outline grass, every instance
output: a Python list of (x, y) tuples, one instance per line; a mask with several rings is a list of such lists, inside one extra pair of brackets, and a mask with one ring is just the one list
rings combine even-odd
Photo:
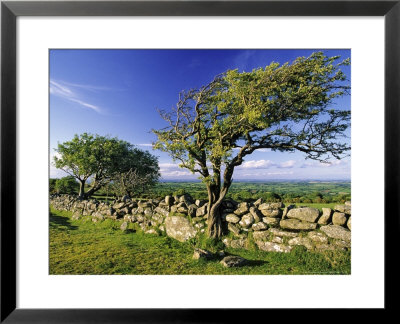
[[(121, 222), (110, 220), (94, 224), (88, 216), (78, 220), (71, 220), (72, 213), (58, 211), (50, 209), (50, 274), (158, 274), (208, 274), (212, 275), (227, 274), (350, 274), (350, 251), (330, 251), (322, 253), (307, 252), (301, 247), (297, 247), (289, 253), (269, 253), (257, 250), (225, 249), (226, 255), (239, 255), (249, 260), (249, 265), (238, 268), (224, 268), (219, 262), (221, 258), (209, 261), (192, 259), (194, 246), (211, 247), (216, 243), (203, 237), (195, 241), (181, 243), (164, 235), (159, 236), (150, 234), (145, 234), (133, 225), (129, 223), (129, 231), (123, 233), (119, 228)], [(216, 244), (215, 250), (223, 246)]]
[[(316, 208), (322, 211), (322, 208), (329, 208), (333, 209), (336, 205), (340, 205), (342, 203), (293, 203), (296, 207), (300, 207), (303, 206)], [(286, 203), (285, 205), (290, 205), (290, 203)]]

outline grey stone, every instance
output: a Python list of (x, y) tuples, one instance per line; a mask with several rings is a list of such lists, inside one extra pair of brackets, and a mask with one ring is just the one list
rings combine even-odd
[(196, 249), (195, 247), (193, 256), (192, 258), (197, 260), (200, 259), (204, 259), (208, 260), (213, 258), (213, 254), (209, 251), (203, 249), (197, 248)]
[(228, 225), (228, 230), (235, 234), (235, 235), (239, 235), (240, 233), (240, 229), (238, 228), (234, 225), (230, 223)]
[(350, 215), (351, 215), (351, 205), (347, 205), (343, 204), (345, 205), (336, 205), (334, 208), (336, 211)]
[(332, 214), (332, 209), (330, 208), (322, 208), (322, 216), (319, 218), (318, 223), (318, 224), (322, 225), (326, 225), (330, 223)]
[(188, 209), (187, 208), (182, 206), (183, 207), (178, 207), (177, 210), (177, 212), (182, 213), (186, 213), (184, 214), (188, 213)]
[(262, 217), (257, 209), (253, 206), (252, 205), (249, 209), (249, 211), (252, 215), (253, 216), (256, 223), (257, 223), (258, 221), (259, 223), (262, 218)]
[(196, 223), (194, 226), (195, 228), (200, 229), (204, 228), (205, 226), (205, 224), (203, 223)]
[(297, 230), (315, 230), (317, 226), (317, 224), (315, 223), (304, 222), (297, 219), (286, 219), (280, 221), (280, 227), (284, 229)]
[(335, 225), (342, 226), (346, 224), (347, 220), (347, 218), (344, 213), (338, 212), (334, 212), (332, 218), (332, 223)]
[(234, 211), (234, 215), (235, 214), (239, 216), (241, 216), (247, 214), (249, 211), (249, 209), (247, 205), (239, 205), (239, 207)]
[(230, 214), (226, 215), (226, 220), (227, 222), (236, 224), (237, 223), (241, 220), (240, 219), (237, 215), (233, 214)]
[(195, 228), (191, 225), (188, 219), (180, 216), (170, 216), (165, 219), (165, 226), (167, 235), (181, 242), (183, 242), (195, 237), (197, 232), (196, 232)]
[(259, 249), (264, 251), (271, 252), (280, 252), (287, 253), (291, 251), (292, 247), (282, 244), (271, 242), (257, 241), (254, 243), (256, 243)]
[(147, 230), (146, 229), (145, 234), (151, 234), (158, 235), (158, 232), (153, 228), (151, 228)]
[(264, 203), (259, 205), (258, 208), (259, 210), (270, 209), (279, 209), (284, 207), (284, 204), (281, 202), (278, 202), (274, 203)]
[(140, 207), (144, 209), (145, 208), (152, 207), (152, 204), (150, 202), (146, 201), (143, 202), (141, 201), (138, 202), (138, 207)]
[(251, 235), (253, 235), (253, 239), (256, 241), (265, 241), (269, 239), (271, 235), (270, 236), (270, 232), (266, 231), (256, 231)]
[(273, 217), (277, 218), (281, 217), (282, 213), (283, 212), (279, 209), (264, 209), (260, 211), (264, 216), (269, 217)]
[(313, 231), (308, 233), (308, 237), (313, 241), (317, 243), (328, 243), (328, 239), (326, 235), (322, 233)]
[(247, 249), (248, 247), (248, 242), (246, 238), (240, 238), (242, 239), (238, 239), (232, 240), (230, 241), (230, 245), (232, 248), (239, 249)]
[(165, 217), (169, 216), (169, 211), (167, 209), (160, 207), (156, 207), (154, 210), (154, 212), (159, 214)]
[(170, 196), (166, 196), (165, 199), (165, 204), (168, 206), (172, 206), (174, 202), (174, 198)]
[(271, 242), (281, 244), (283, 243), (283, 241), (282, 237), (276, 236), (272, 238)]
[(237, 256), (226, 256), (219, 262), (225, 267), (238, 267), (243, 266), (247, 264), (247, 260), (241, 257)]
[(305, 237), (295, 237), (297, 238), (293, 238), (288, 241), (288, 244), (292, 246), (295, 245), (305, 246), (305, 247), (310, 250), (314, 247), (313, 246), (310, 239)]
[(225, 238), (222, 240), (223, 244), (227, 247), (230, 247), (230, 244), (232, 240), (233, 239)]
[(351, 218), (350, 216), (347, 222), (347, 226), (351, 231)]
[(197, 199), (195, 202), (195, 204), (197, 207), (201, 207), (206, 203), (204, 202), (206, 201), (202, 200)]
[(318, 219), (319, 215), (319, 210), (315, 208), (307, 207), (303, 207), (301, 208), (295, 208), (288, 211), (287, 216), (288, 218), (295, 219), (308, 222), (313, 223)]
[(339, 240), (334, 240), (332, 243), (334, 246), (340, 249), (341, 249), (345, 250), (350, 248), (351, 247), (351, 243), (349, 241)]
[(332, 238), (337, 239), (348, 241), (351, 241), (351, 232), (343, 227), (335, 225), (326, 225), (328, 226), (323, 226), (319, 229), (327, 235)]
[(153, 213), (152, 214), (152, 209), (150, 208), (146, 208), (144, 211), (145, 216), (150, 217), (151, 217)]
[(126, 231), (128, 226), (128, 223), (127, 222), (123, 222), (120, 227), (120, 228), (122, 231)]
[(252, 225), (252, 229), (255, 231), (260, 231), (265, 230), (269, 227), (265, 224), (266, 223), (260, 222), (257, 223)]
[(268, 228), (268, 232), (272, 233), (273, 235), (287, 237), (297, 237), (298, 235), (298, 233), (293, 232), (283, 231), (279, 229), (275, 228), (270, 228), (269, 230)]
[(239, 223), (239, 225), (243, 227), (244, 228), (249, 228), (254, 222), (254, 217), (249, 213), (245, 215), (244, 215)]
[(256, 206), (256, 207), (262, 204), (263, 203), (263, 199), (261, 198), (260, 198), (254, 202), (254, 206)]
[(119, 202), (121, 203), (117, 203), (112, 207), (115, 209), (119, 209), (124, 207), (125, 205), (125, 203), (123, 202)]
[(196, 217), (200, 217), (203, 216), (207, 214), (207, 204), (204, 205), (196, 210)]
[(104, 220), (105, 218), (105, 217), (102, 213), (98, 212), (94, 212), (92, 216), (95, 218), (97, 218), (101, 220)]
[(267, 217), (263, 217), (263, 220), (262, 221), (268, 225), (272, 227), (276, 227), (279, 226), (280, 220), (279, 218)]
[(287, 214), (289, 210), (293, 209), (296, 206), (292, 205), (288, 205), (290, 206), (286, 206), (283, 211), (282, 213), (282, 217), (280, 218), (285, 219), (287, 218)]

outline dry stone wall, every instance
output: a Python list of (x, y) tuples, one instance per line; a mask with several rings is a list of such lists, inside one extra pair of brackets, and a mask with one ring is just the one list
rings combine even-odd
[[(331, 208), (322, 208), (322, 214), (318, 209), (310, 207), (295, 208), (291, 205), (286, 206), (282, 203), (265, 203), (260, 199), (252, 203), (244, 202), (240, 203), (230, 200), (225, 200), (222, 205), (222, 217), (224, 229), (227, 234), (222, 240), (227, 247), (248, 249), (250, 245), (256, 246), (261, 250), (271, 252), (289, 252), (296, 246), (300, 245), (311, 251), (333, 250), (338, 249), (345, 250), (351, 247), (351, 202)], [(78, 219), (84, 216), (89, 217), (95, 222), (111, 219), (121, 222), (121, 230), (126, 230), (129, 223), (137, 223), (144, 232), (150, 234), (156, 234), (162, 232), (171, 237), (182, 242), (189, 240), (206, 231), (207, 223), (207, 212), (208, 202), (201, 200), (195, 200), (188, 194), (181, 196), (167, 196), (162, 200), (135, 201), (127, 198), (107, 203), (94, 200), (80, 200), (75, 197), (64, 195), (55, 195), (50, 197), (50, 203), (56, 210), (64, 210), (73, 212), (73, 219)]]

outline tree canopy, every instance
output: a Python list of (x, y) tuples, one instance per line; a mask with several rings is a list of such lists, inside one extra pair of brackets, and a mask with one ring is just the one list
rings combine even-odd
[[(80, 183), (79, 197), (90, 196), (108, 183), (118, 178), (119, 174), (126, 172), (135, 167), (140, 171), (158, 173), (158, 162), (156, 158), (134, 147), (129, 143), (125, 141), (109, 137), (84, 133), (80, 135), (75, 135), (71, 141), (67, 141), (58, 145), (56, 151), (59, 155), (54, 157), (54, 163), (56, 167), (61, 169), (78, 180)], [(147, 168), (142, 167), (138, 162), (144, 156), (148, 157), (147, 162), (151, 160), (152, 164)], [(85, 193), (85, 184), (90, 179), (90, 189)]]
[(55, 184), (55, 192), (59, 193), (70, 194), (75, 194), (77, 193), (79, 189), (79, 185), (74, 176), (67, 176), (59, 179), (56, 179)]
[(180, 166), (200, 175), (201, 179), (206, 183), (209, 197), (208, 230), (210, 236), (217, 237), (222, 233), (220, 218), (218, 213), (219, 207), (231, 184), (234, 168), (242, 164), (245, 157), (258, 149), (267, 148), (273, 151), (292, 152), (297, 150), (303, 152), (308, 158), (325, 162), (332, 158), (342, 159), (350, 149), (349, 145), (341, 139), (350, 122), (350, 110), (334, 109), (332, 105), (334, 99), (350, 93), (350, 86), (340, 67), (351, 63), (348, 59), (339, 62), (339, 57), (326, 57), (321, 51), (306, 58), (301, 56), (291, 63), (280, 64), (274, 62), (264, 68), (259, 68), (249, 72), (242, 72), (231, 70), (216, 76), (210, 83), (200, 88), (181, 92), (176, 106), (170, 111), (160, 111), (161, 116), (168, 123), (165, 129), (153, 130), (158, 139), (153, 147), (169, 153), (174, 160), (180, 161)]
[(124, 172), (119, 172), (115, 173), (112, 183), (112, 188), (115, 193), (120, 196), (126, 195), (132, 197), (136, 194), (144, 192), (155, 185), (158, 181), (160, 176), (158, 162), (157, 158), (146, 151), (142, 151), (138, 149), (134, 148), (128, 155), (125, 160), (123, 168)]

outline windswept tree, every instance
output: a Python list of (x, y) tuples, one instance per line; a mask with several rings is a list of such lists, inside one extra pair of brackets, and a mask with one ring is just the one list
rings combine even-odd
[(138, 149), (133, 149), (127, 157), (125, 161), (125, 165), (123, 166), (124, 172), (118, 172), (113, 176), (112, 189), (117, 195), (122, 196), (126, 195), (132, 197), (136, 194), (144, 193), (156, 184), (160, 178), (158, 158), (146, 151), (142, 151)]
[[(76, 178), (80, 184), (79, 193), (79, 197), (84, 198), (89, 197), (104, 186), (114, 180), (118, 174), (126, 172), (136, 163), (136, 159), (143, 155), (143, 152), (135, 148), (128, 142), (114, 138), (85, 133), (80, 135), (75, 135), (73, 139), (58, 145), (55, 151), (59, 154), (54, 157), (54, 163), (56, 167), (63, 170), (70, 175)], [(90, 185), (89, 190), (85, 192), (85, 185), (90, 179)]]
[(234, 169), (243, 163), (245, 157), (257, 150), (267, 148), (273, 151), (289, 152), (298, 151), (303, 152), (307, 158), (327, 162), (331, 158), (342, 159), (350, 148), (341, 137), (345, 137), (345, 130), (350, 126), (350, 111), (333, 108), (334, 99), (350, 93), (350, 86), (340, 67), (351, 64), (348, 59), (340, 61), (338, 57), (328, 57), (319, 51), (306, 58), (301, 56), (289, 64), (272, 63), (267, 67), (241, 73), (236, 70), (231, 70), (217, 76), (208, 84), (198, 89), (180, 92), (178, 104), (170, 112), (160, 111), (161, 117), (169, 124), (166, 128), (152, 131), (159, 137), (154, 147), (170, 154), (174, 160), (180, 161), (180, 166), (198, 174), (207, 187), (208, 197), (208, 236), (218, 239), (222, 234), (220, 206), (231, 185)]

